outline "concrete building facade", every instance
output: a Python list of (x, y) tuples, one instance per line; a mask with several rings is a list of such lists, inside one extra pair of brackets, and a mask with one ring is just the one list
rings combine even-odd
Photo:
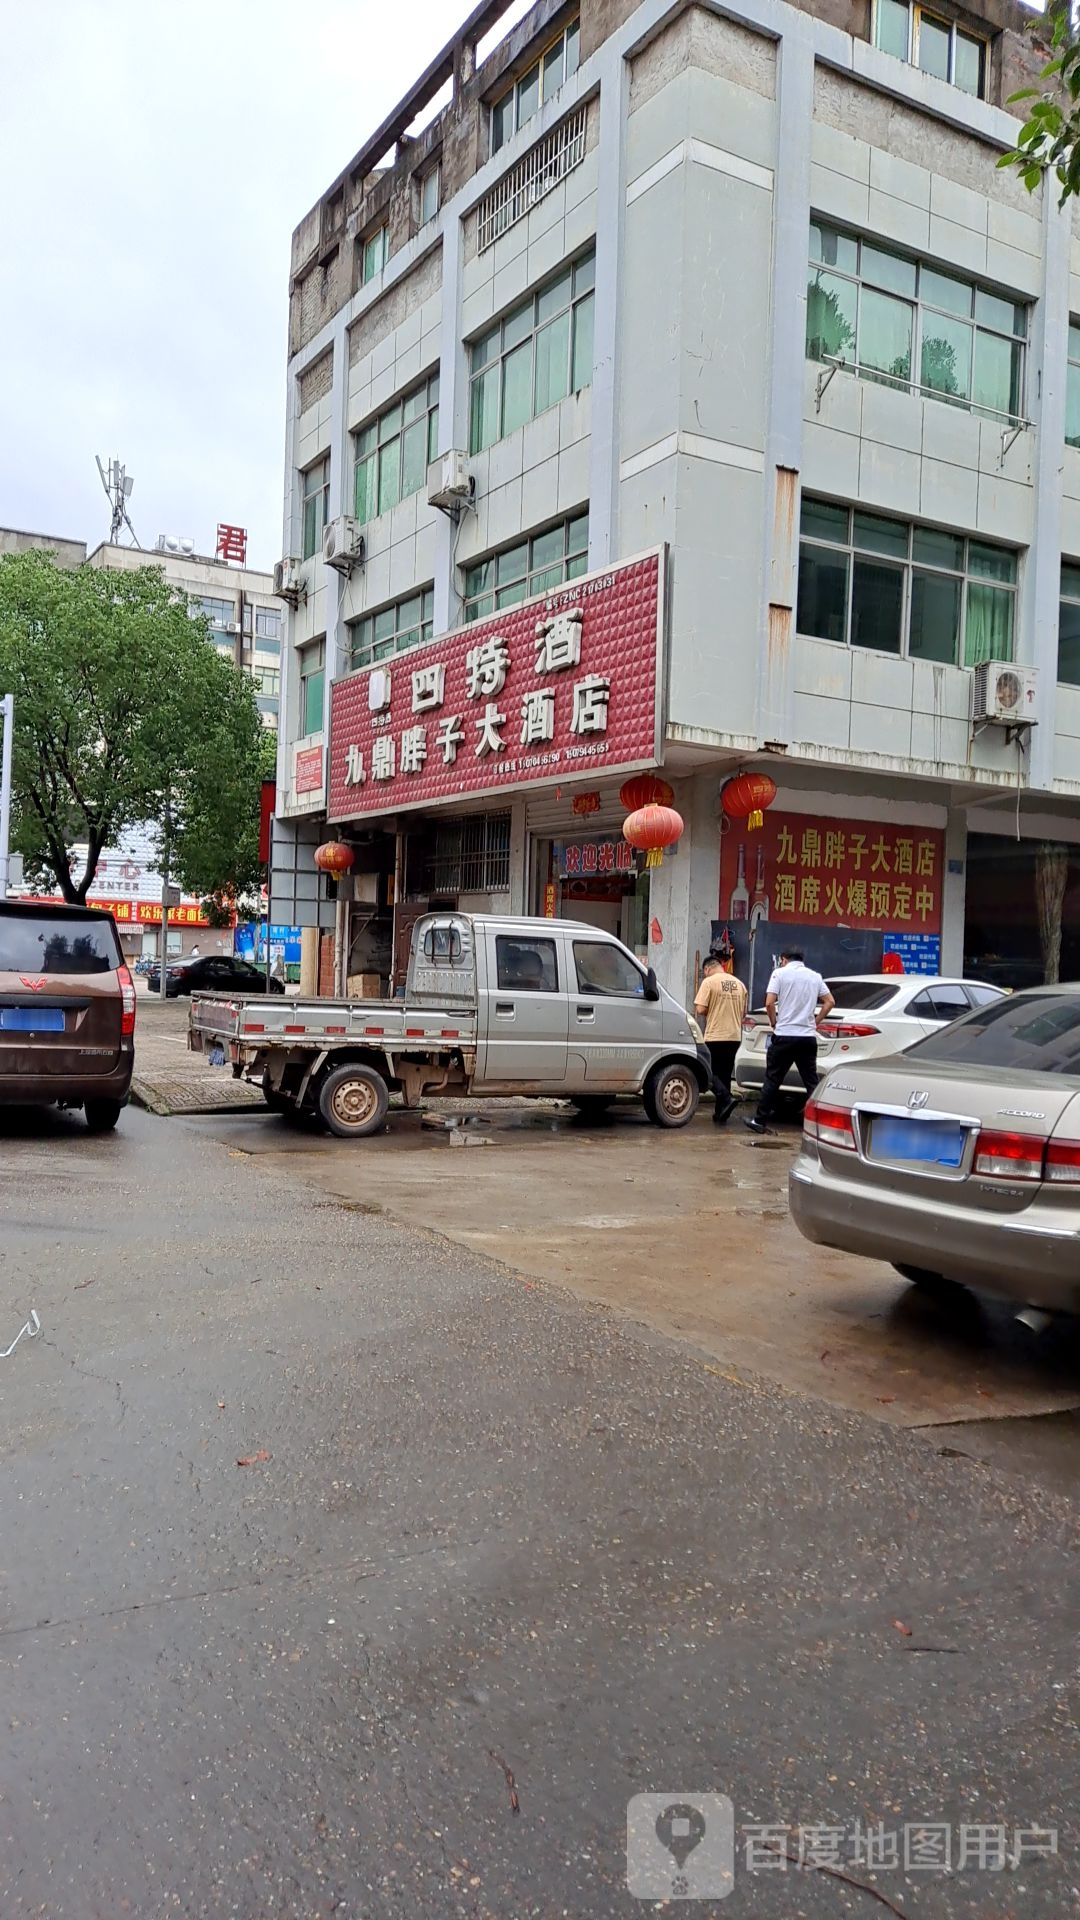
[[(1080, 844), (1080, 222), (995, 165), (1018, 131), (1003, 103), (1041, 64), (1023, 12), (1002, 0), (976, 7), (744, 0), (737, 13), (711, 0), (543, 0), (477, 65), (476, 48), (503, 8), (479, 9), (293, 234), (283, 561), (290, 601), (282, 690), (275, 893), (283, 917), (337, 931), (338, 982), (367, 973), (396, 982), (410, 921), (433, 900), (576, 916), (616, 930), (683, 995), (711, 939), (728, 925), (755, 980), (786, 929), (835, 970), (877, 965), (892, 950), (906, 966), (1027, 965), (1024, 905), (1040, 846)], [(671, 783), (686, 832), (658, 868), (623, 864), (619, 790), (628, 771), (651, 764)], [(310, 853), (329, 828), (355, 845), (357, 877), (334, 907), (314, 878)], [(723, 814), (723, 783), (744, 770), (768, 775), (778, 791), (759, 831)], [(610, 619), (631, 567), (655, 554), (654, 602)], [(539, 628), (576, 622), (575, 657), (543, 679)], [(654, 652), (660, 636), (653, 746), (641, 676)], [(354, 556), (344, 571), (322, 560), (329, 522)], [(418, 132), (424, 110), (448, 84), (453, 98)]]

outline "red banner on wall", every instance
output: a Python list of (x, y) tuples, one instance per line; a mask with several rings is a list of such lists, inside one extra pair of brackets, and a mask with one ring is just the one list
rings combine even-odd
[(750, 833), (742, 822), (731, 825), (721, 840), (720, 917), (732, 921), (766, 918), (781, 923), (925, 933), (940, 932), (944, 845), (943, 831), (867, 821), (767, 812), (762, 829)]
[(344, 820), (561, 780), (626, 771), (655, 763), (658, 751), (664, 555), (657, 551), (567, 585), (334, 683), (331, 692), (329, 819)]

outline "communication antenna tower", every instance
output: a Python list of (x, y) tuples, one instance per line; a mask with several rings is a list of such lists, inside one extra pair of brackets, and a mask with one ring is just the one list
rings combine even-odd
[(118, 544), (121, 531), (126, 525), (135, 548), (139, 548), (140, 544), (128, 514), (127, 502), (134, 488), (134, 478), (127, 475), (125, 468), (116, 457), (104, 467), (99, 456), (95, 456), (100, 478), (111, 508), (109, 544)]

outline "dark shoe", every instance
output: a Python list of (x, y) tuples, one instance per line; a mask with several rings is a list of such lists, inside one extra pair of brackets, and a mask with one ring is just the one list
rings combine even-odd
[(772, 1130), (755, 1116), (747, 1119), (743, 1123), (748, 1130), (757, 1135), (768, 1135)]
[(716, 1104), (713, 1115), (713, 1123), (719, 1126), (725, 1125), (739, 1103), (734, 1097), (729, 1097), (726, 1102)]

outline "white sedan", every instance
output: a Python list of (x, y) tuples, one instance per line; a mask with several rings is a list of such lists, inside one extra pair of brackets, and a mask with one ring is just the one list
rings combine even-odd
[[(934, 976), (869, 974), (828, 979), (826, 983), (837, 1004), (818, 1027), (818, 1069), (822, 1074), (833, 1066), (899, 1052), (970, 1010), (1005, 997), (1003, 990), (980, 982)], [(765, 1075), (769, 1026), (765, 1011), (749, 1012), (743, 1022), (743, 1033), (734, 1068), (734, 1084), (749, 1090), (760, 1091)], [(794, 1068), (785, 1078), (784, 1089), (802, 1093), (802, 1084)]]

